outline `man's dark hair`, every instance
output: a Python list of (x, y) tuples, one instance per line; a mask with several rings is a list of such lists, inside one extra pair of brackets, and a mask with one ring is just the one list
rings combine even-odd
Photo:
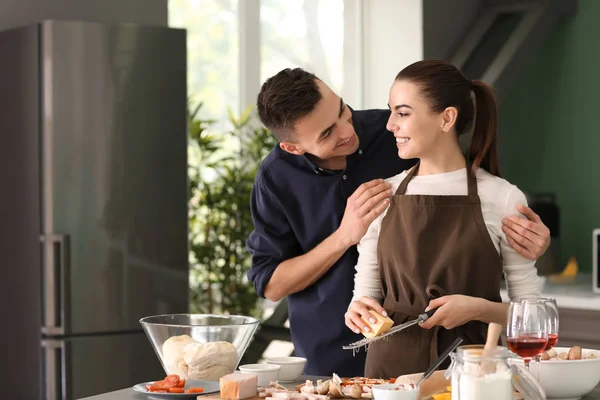
[(266, 80), (263, 84), (257, 98), (257, 110), (262, 123), (281, 141), (293, 141), (294, 128), (297, 121), (311, 113), (322, 98), (317, 82), (317, 77), (313, 74), (298, 68), (293, 69), (287, 68)]

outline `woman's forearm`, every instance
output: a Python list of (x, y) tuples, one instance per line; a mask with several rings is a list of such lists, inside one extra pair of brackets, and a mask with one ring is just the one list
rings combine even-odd
[(503, 327), (506, 326), (508, 318), (508, 312), (509, 304), (503, 303), (494, 302), (484, 299), (480, 299), (481, 301), (479, 307), (478, 306), (477, 320), (487, 323), (493, 322), (502, 325)]

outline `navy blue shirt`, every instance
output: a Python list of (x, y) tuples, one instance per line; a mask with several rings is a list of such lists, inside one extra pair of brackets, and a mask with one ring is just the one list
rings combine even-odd
[[(252, 255), (252, 266), (247, 276), (254, 284), (259, 295), (264, 298), (265, 288), (278, 264), (288, 259), (307, 253), (334, 232), (340, 225), (348, 198), (361, 184), (377, 178), (387, 178), (398, 174), (414, 165), (414, 160), (403, 160), (398, 157), (394, 135), (385, 128), (390, 114), (388, 110), (352, 111), (353, 123), (359, 139), (359, 149), (347, 158), (346, 170), (332, 171), (323, 170), (303, 156), (292, 155), (276, 146), (262, 162), (257, 173), (251, 196), (251, 211), (254, 223), (254, 229), (247, 242), (248, 249)], [(344, 316), (353, 295), (355, 268), (358, 256), (356, 246), (352, 246), (317, 282), (303, 290), (288, 296), (290, 328), (296, 355), (307, 358), (304, 373), (308, 375), (330, 376), (334, 373), (345, 377), (364, 376), (365, 351), (360, 351), (354, 356), (352, 350), (343, 350), (342, 346), (363, 338), (349, 330), (345, 325)]]

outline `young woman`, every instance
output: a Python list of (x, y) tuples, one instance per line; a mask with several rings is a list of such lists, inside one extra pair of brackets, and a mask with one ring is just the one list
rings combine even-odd
[[(482, 81), (466, 79), (458, 69), (444, 61), (429, 60), (415, 63), (401, 70), (391, 88), (388, 103), (391, 113), (387, 126), (396, 138), (399, 158), (420, 160), (415, 167), (389, 179), (394, 194), (386, 211), (373, 222), (358, 246), (359, 256), (356, 268), (354, 297), (346, 316), (346, 325), (354, 331), (368, 330), (361, 317), (370, 318), (369, 308), (389, 317), (397, 324), (413, 319), (426, 309), (437, 308), (436, 313), (420, 327), (412, 327), (370, 345), (367, 355), (365, 375), (373, 377), (391, 377), (424, 371), (437, 356), (460, 335), (466, 341), (462, 344), (484, 343), (488, 322), (496, 322), (506, 325), (507, 305), (501, 303), (500, 290), (501, 276), (505, 274), (510, 299), (540, 294), (540, 282), (534, 263), (521, 256), (510, 246), (502, 229), (502, 218), (517, 214), (517, 204), (526, 204), (526, 198), (519, 189), (500, 177), (497, 156), (497, 107), (493, 89)], [(459, 145), (459, 138), (473, 127), (473, 132), (466, 158)]]

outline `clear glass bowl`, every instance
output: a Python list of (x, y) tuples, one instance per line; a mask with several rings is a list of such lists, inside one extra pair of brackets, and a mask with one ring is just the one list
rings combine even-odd
[(259, 326), (260, 321), (253, 317), (230, 315), (191, 314), (169, 314), (142, 318), (140, 322), (157, 355), (166, 374), (176, 374), (183, 378), (216, 381), (222, 376), (234, 372)]

